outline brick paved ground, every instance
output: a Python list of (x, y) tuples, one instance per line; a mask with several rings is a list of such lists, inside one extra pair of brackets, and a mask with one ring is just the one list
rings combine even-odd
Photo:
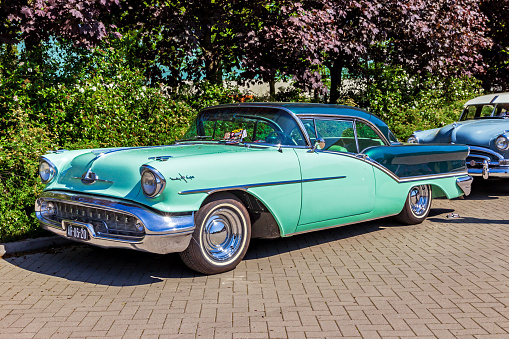
[[(0, 260), (0, 338), (95, 337), (139, 337), (294, 338), (336, 337), (391, 338), (395, 337), (446, 338), (509, 337), (509, 182), (495, 182), (483, 187), (478, 179), (472, 196), (464, 200), (435, 200), (429, 220), (419, 226), (400, 226), (392, 220), (377, 221), (272, 241), (254, 241), (246, 258), (235, 271), (215, 276), (200, 276), (186, 269), (176, 255), (154, 255), (129, 251), (107, 250), (82, 246), (69, 247)], [(446, 219), (449, 212), (458, 213), (461, 218)]]

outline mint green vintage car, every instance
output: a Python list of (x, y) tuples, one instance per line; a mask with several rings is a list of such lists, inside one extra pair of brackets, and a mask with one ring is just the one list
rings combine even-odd
[(232, 270), (243, 259), (251, 238), (270, 238), (283, 237), (395, 215), (399, 221), (406, 224), (420, 223), (428, 216), (433, 197), (453, 198), (469, 194), (472, 178), (467, 174), (465, 161), (469, 148), (461, 145), (401, 145), (380, 119), (363, 110), (346, 106), (311, 104), (248, 103), (216, 106), (204, 109), (181, 140), (172, 145), (164, 146), (53, 151), (41, 157), (39, 172), (46, 189), (36, 202), (36, 214), (43, 228), (70, 239), (107, 248), (126, 248), (162, 254), (177, 252), (188, 267), (202, 273), (211, 274)]

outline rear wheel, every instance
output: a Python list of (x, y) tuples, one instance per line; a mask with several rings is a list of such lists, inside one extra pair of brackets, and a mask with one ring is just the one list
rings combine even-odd
[(404, 206), (402, 210), (396, 217), (397, 220), (408, 225), (422, 223), (427, 217), (429, 213), (431, 205), (432, 199), (432, 191), (430, 185), (419, 185), (411, 188), (409, 192)]
[(248, 212), (240, 200), (233, 195), (226, 193), (222, 193), (217, 195), (200, 208), (195, 217), (196, 228), (194, 232), (190, 243), (187, 249), (179, 254), (184, 263), (190, 268), (201, 273), (208, 274), (215, 274), (231, 270), (236, 267), (243, 258), (249, 245), (251, 233), (251, 226)]

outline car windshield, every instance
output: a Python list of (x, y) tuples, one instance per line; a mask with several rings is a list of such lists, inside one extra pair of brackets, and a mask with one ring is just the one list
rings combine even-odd
[(460, 119), (461, 121), (468, 120), (476, 119), (493, 118), (509, 118), (509, 103), (499, 103), (497, 104), (475, 105), (466, 107), (463, 112)]
[(183, 137), (183, 140), (207, 140), (220, 141), (228, 143), (252, 143), (293, 146), (305, 146), (306, 142), (301, 130), (293, 117), (287, 112), (276, 108), (262, 107), (220, 107), (222, 108), (210, 109), (201, 112)]

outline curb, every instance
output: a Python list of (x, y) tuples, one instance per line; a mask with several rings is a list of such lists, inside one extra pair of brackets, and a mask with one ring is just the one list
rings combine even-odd
[(31, 239), (24, 240), (10, 243), (0, 243), (0, 257), (7, 255), (34, 250), (71, 243), (72, 241), (62, 237), (58, 236), (52, 236), (50, 237), (46, 237)]

